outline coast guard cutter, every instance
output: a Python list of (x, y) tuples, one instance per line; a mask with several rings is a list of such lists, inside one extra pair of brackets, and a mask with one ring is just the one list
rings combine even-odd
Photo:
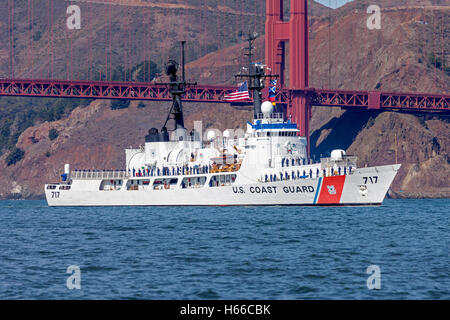
[[(177, 76), (178, 63), (170, 60), (166, 65), (166, 72), (170, 79), (169, 85), (173, 98), (172, 108), (162, 130), (151, 128), (145, 138), (145, 145), (141, 148), (125, 149), (125, 161), (123, 169), (114, 171), (90, 170), (71, 170), (70, 165), (65, 164), (61, 182), (45, 184), (45, 194), (49, 206), (264, 206), (282, 205), (305, 206), (323, 206), (380, 205), (399, 169), (400, 164), (359, 168), (355, 157), (348, 156), (344, 150), (332, 150), (331, 156), (314, 163), (308, 160), (306, 138), (300, 136), (296, 125), (281, 112), (277, 112), (270, 101), (262, 102), (262, 90), (266, 82), (277, 76), (266, 75), (264, 66), (253, 63), (251, 51), (253, 38), (249, 38), (249, 65), (246, 74), (240, 74), (248, 83), (248, 88), (253, 94), (253, 119), (239, 135), (233, 130), (225, 130), (222, 135), (214, 131), (203, 133), (197, 130), (188, 131), (184, 126), (182, 103), (181, 99), (187, 85), (184, 75), (184, 53), (183, 58), (183, 75), (180, 82)], [(175, 123), (174, 129), (169, 131), (166, 125), (170, 119)]]

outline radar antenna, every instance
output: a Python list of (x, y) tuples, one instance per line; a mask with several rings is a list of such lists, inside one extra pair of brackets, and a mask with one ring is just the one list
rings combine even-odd
[(248, 47), (244, 48), (248, 52), (244, 54), (248, 57), (248, 68), (243, 68), (248, 72), (244, 74), (242, 72), (236, 75), (235, 74), (235, 78), (242, 78), (247, 80), (248, 86), (248, 90), (251, 90), (253, 95), (254, 116), (255, 120), (261, 112), (262, 91), (265, 87), (266, 79), (272, 80), (278, 78), (279, 76), (265, 73), (265, 65), (260, 63), (253, 63), (253, 42), (257, 39), (258, 35), (257, 33), (249, 34), (247, 39), (248, 43)]
[(177, 75), (179, 64), (174, 60), (169, 60), (165, 65), (165, 71), (169, 78), (170, 82), (164, 83), (156, 83), (160, 85), (165, 85), (169, 87), (169, 91), (172, 96), (172, 106), (167, 117), (162, 130), (166, 130), (166, 126), (169, 120), (173, 119), (175, 123), (174, 130), (181, 128), (184, 128), (184, 121), (182, 103), (181, 97), (184, 95), (188, 86), (194, 86), (198, 83), (192, 83), (186, 82), (185, 75), (185, 45), (186, 41), (181, 41), (182, 51), (181, 55), (182, 77), (181, 81), (179, 80)]

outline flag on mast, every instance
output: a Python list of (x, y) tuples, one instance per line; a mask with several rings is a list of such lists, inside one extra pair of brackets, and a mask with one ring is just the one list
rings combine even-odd
[(270, 81), (269, 91), (268, 100), (274, 105), (275, 105), (276, 95), (276, 90), (277, 80), (275, 79), (271, 80)]
[(249, 100), (250, 98), (248, 90), (248, 85), (246, 80), (244, 83), (242, 83), (237, 91), (231, 93), (224, 96), (224, 100), (226, 101), (235, 102)]

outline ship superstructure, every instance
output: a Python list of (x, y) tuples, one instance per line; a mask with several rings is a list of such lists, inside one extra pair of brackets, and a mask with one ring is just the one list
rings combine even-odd
[[(112, 206), (225, 205), (380, 205), (401, 165), (392, 165), (363, 168), (357, 168), (356, 157), (347, 156), (344, 150), (333, 150), (330, 157), (321, 159), (319, 163), (313, 163), (307, 158), (307, 137), (301, 137), (296, 123), (292, 123), (283, 113), (276, 112), (271, 102), (262, 102), (262, 91), (266, 81), (277, 76), (265, 74), (265, 66), (251, 62), (253, 37), (249, 37), (249, 64), (246, 73), (236, 76), (247, 80), (253, 97), (253, 122), (247, 122), (245, 130), (210, 131), (203, 133), (201, 129), (188, 131), (184, 126), (182, 103), (181, 99), (185, 89), (190, 84), (185, 81), (184, 70), (184, 53), (182, 57), (183, 74), (180, 81), (177, 76), (177, 63), (171, 60), (166, 65), (166, 72), (170, 79), (167, 84), (173, 96), (172, 108), (162, 129), (151, 128), (142, 147), (125, 149), (125, 164), (123, 169), (112, 171), (88, 170), (71, 170), (70, 165), (66, 163), (61, 182), (45, 185), (45, 193), (49, 206)], [(167, 126), (169, 119), (174, 121), (173, 130), (168, 130)]]

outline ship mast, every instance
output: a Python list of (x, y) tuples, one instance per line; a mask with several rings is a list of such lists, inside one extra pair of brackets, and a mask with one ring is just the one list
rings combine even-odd
[(179, 64), (175, 60), (170, 60), (166, 63), (165, 67), (167, 76), (169, 76), (170, 82), (166, 83), (159, 83), (157, 84), (165, 85), (169, 87), (169, 91), (172, 96), (172, 106), (164, 124), (163, 129), (165, 129), (168, 121), (171, 119), (173, 119), (175, 123), (174, 130), (184, 128), (184, 121), (182, 103), (181, 97), (184, 95), (188, 86), (194, 86), (198, 83), (190, 83), (186, 82), (185, 75), (185, 45), (186, 41), (181, 41), (182, 49), (181, 56), (182, 76), (180, 81), (178, 78), (177, 73)]
[(248, 86), (248, 90), (252, 92), (253, 97), (254, 115), (255, 120), (261, 112), (262, 95), (262, 91), (265, 87), (266, 78), (270, 80), (280, 77), (277, 75), (265, 74), (265, 64), (253, 63), (253, 46), (254, 40), (256, 40), (258, 36), (258, 33), (249, 34), (247, 39), (248, 43), (248, 47), (244, 49), (248, 51), (244, 54), (248, 57), (248, 65), (247, 70), (248, 72), (244, 74), (241, 72), (234, 77), (238, 79), (246, 79)]

